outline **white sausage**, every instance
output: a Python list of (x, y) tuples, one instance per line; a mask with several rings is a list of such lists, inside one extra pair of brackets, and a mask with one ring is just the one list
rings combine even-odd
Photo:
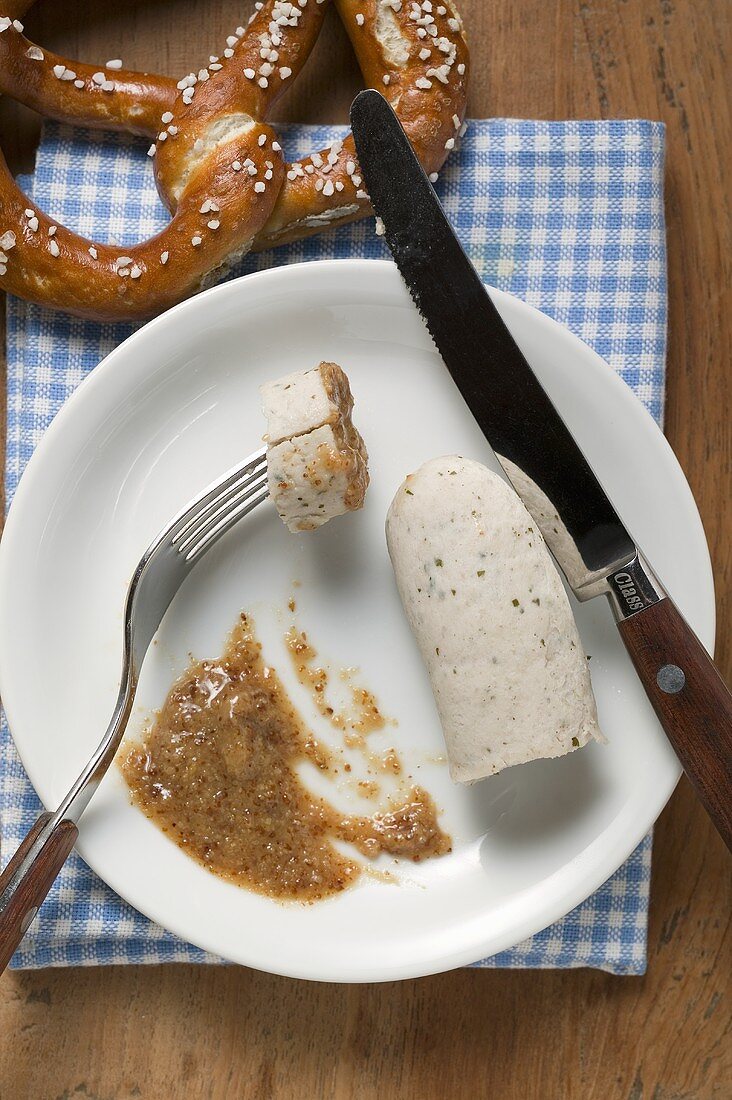
[(445, 737), (452, 779), (470, 783), (529, 760), (560, 756), (586, 744), (592, 738), (602, 741), (586, 659), (566, 594), (537, 525), (507, 482), (480, 464), (454, 455), (428, 461), (398, 488), (386, 520), (387, 542), (404, 610), (426, 664)]
[(295, 373), (261, 387), (264, 412), (267, 418), (267, 455), (269, 492), (281, 518), (291, 532), (314, 530), (335, 516), (362, 507), (369, 480), (367, 448), (351, 420), (353, 400), (347, 377), (340, 367), (332, 363), (322, 363), (315, 370)]

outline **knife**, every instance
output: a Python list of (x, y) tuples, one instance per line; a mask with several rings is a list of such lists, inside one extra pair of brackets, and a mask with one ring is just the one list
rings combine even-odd
[(709, 655), (653, 574), (573, 438), (518, 347), (461, 246), (393, 110), (378, 92), (368, 89), (357, 96), (351, 107), (351, 121), (361, 174), (397, 266), (452, 377), (508, 477), (541, 530), (578, 600), (605, 595), (610, 601), (624, 643), (665, 732), (720, 835), (732, 851), (732, 697)]

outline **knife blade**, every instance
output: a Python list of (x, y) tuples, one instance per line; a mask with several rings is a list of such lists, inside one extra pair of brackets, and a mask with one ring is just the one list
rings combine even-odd
[(586, 459), (516, 343), (457, 238), (392, 108), (378, 92), (368, 89), (357, 96), (351, 107), (351, 120), (360, 169), (375, 212), (383, 224), (385, 238), (404, 281), (452, 377), (505, 472), (539, 526), (552, 553), (579, 600), (604, 594), (609, 597), (623, 640), (664, 729), (722, 837), (732, 851), (732, 696), (705, 650), (646, 563)]

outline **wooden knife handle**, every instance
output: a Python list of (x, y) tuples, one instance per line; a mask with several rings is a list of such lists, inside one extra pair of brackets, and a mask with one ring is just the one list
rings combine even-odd
[(710, 657), (670, 598), (663, 599), (618, 623), (622, 638), (666, 734), (719, 833), (732, 852), (732, 696)]
[(39, 817), (0, 876), (0, 973), (5, 969), (70, 853), (78, 835), (77, 827), (71, 820), (62, 820), (56, 825), (21, 877), (13, 882), (16, 872), (53, 815), (47, 812)]

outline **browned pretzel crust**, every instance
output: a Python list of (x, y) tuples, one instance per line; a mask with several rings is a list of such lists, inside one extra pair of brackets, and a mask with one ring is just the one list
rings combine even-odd
[[(216, 281), (247, 252), (290, 241), (371, 213), (351, 137), (293, 164), (285, 164), (276, 134), (262, 121), (305, 62), (320, 31), (327, 0), (269, 0), (257, 3), (247, 26), (237, 27), (219, 56), (211, 56), (206, 67), (176, 83), (169, 78), (123, 70), (117, 63), (97, 68), (56, 56), (27, 40), (19, 18), (31, 4), (22, 0), (0, 0), (0, 91), (56, 119), (150, 136), (157, 187), (171, 214), (170, 224), (154, 238), (124, 249), (88, 240), (53, 222), (21, 193), (0, 154), (0, 287), (29, 300), (98, 319), (135, 319), (149, 317)], [(426, 171), (437, 172), (459, 136), (466, 106), (468, 55), (459, 15), (448, 0), (333, 0), (352, 43), (366, 84), (382, 91), (397, 112)]]

